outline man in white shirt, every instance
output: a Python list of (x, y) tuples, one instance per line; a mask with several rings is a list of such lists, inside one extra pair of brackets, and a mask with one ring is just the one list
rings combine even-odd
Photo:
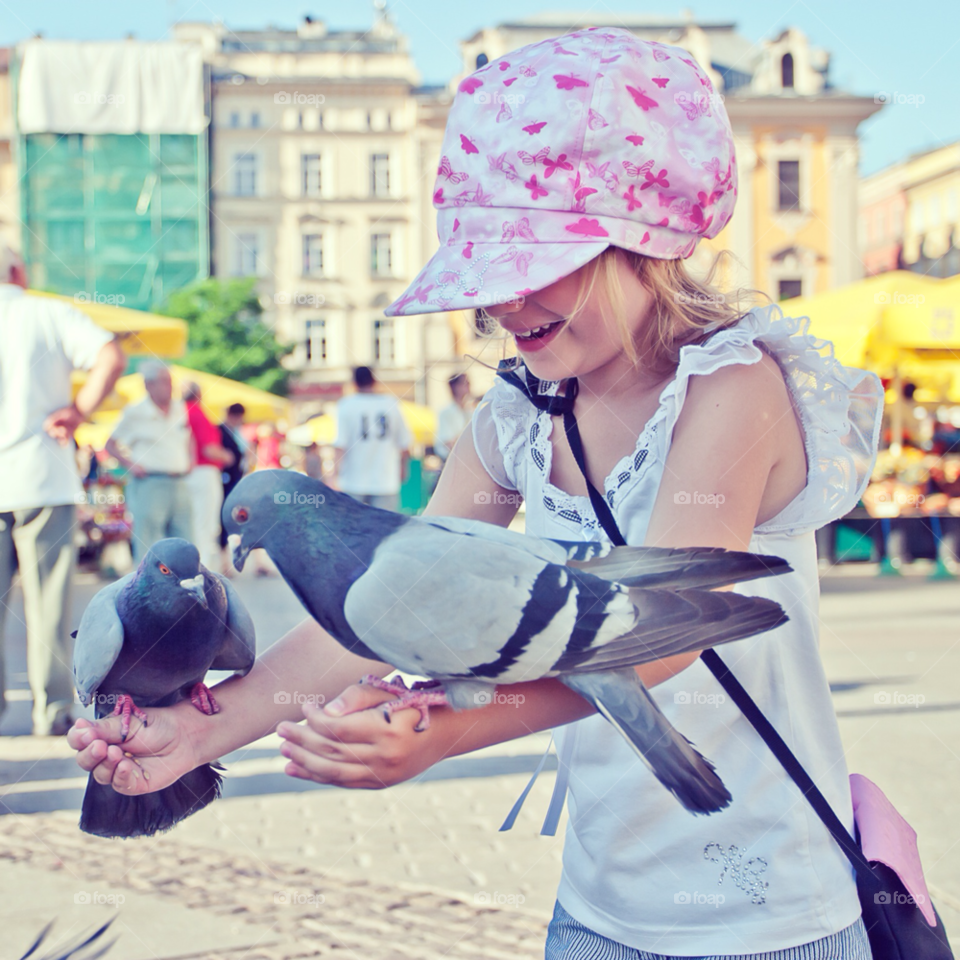
[(336, 482), (340, 490), (365, 503), (384, 509), (397, 510), (402, 477), (412, 437), (402, 416), (397, 398), (389, 394), (377, 392), (375, 376), (367, 366), (355, 368), (354, 377), (357, 392), (340, 400), (336, 410), (337, 430), (335, 462)]
[(439, 412), (434, 447), (435, 452), (445, 463), (457, 440), (470, 421), (473, 406), (469, 381), (466, 374), (461, 373), (454, 376), (448, 381), (453, 400)]
[(134, 559), (137, 563), (154, 542), (168, 537), (193, 538), (191, 498), (186, 478), (191, 468), (191, 436), (184, 401), (174, 397), (170, 372), (164, 364), (151, 359), (139, 368), (148, 394), (143, 399), (126, 407), (105, 447), (130, 473), (126, 488), (127, 505), (133, 518), (132, 548)]
[[(15, 563), (19, 564), (27, 630), (27, 674), (33, 698), (32, 722), (34, 735), (63, 735), (72, 723), (70, 712), (74, 700), (69, 600), (75, 553), (73, 542), (76, 504), (83, 495), (75, 458), (73, 432), (97, 408), (126, 367), (126, 358), (114, 337), (64, 301), (25, 295), (26, 275), (21, 261), (10, 250), (0, 247), (0, 652), (2, 648), (4, 614), (9, 606)], [(71, 376), (74, 368), (90, 371), (75, 400), (71, 402)], [(0, 714), (5, 708), (3, 659), (0, 655)]]

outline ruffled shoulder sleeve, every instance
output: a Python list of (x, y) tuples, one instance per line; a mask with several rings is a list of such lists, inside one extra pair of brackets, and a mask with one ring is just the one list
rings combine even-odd
[(756, 528), (756, 533), (797, 535), (817, 529), (845, 515), (856, 506), (870, 478), (876, 456), (883, 411), (884, 392), (875, 374), (841, 364), (835, 357), (831, 343), (808, 334), (810, 319), (785, 317), (777, 305), (753, 309), (735, 326), (718, 331), (704, 343), (682, 347), (676, 376), (665, 389), (660, 400), (665, 413), (664, 436), (668, 445), (682, 408), (691, 376), (708, 374), (731, 364), (752, 364), (760, 361), (764, 352), (772, 356), (780, 366), (803, 428), (808, 465), (807, 485), (802, 492), (775, 517)]
[(474, 413), (471, 421), (475, 449), (486, 471), (495, 482), (505, 489), (523, 491), (524, 487), (526, 458), (525, 453), (530, 427), (536, 419), (538, 411), (528, 398), (516, 387), (497, 376), (494, 384), (484, 396)]

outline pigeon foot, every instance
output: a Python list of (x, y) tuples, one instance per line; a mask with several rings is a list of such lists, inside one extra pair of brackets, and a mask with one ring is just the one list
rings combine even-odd
[(209, 716), (219, 712), (220, 708), (211, 691), (203, 682), (198, 682), (191, 690), (190, 698), (193, 705), (202, 713)]
[(148, 725), (147, 714), (134, 703), (132, 696), (121, 694), (117, 696), (112, 716), (121, 716), (121, 742), (125, 742), (130, 733), (130, 721), (131, 715), (139, 718), (144, 726)]
[(392, 713), (402, 709), (413, 708), (419, 711), (420, 719), (413, 730), (421, 732), (429, 728), (429, 707), (450, 705), (440, 681), (435, 680), (415, 682), (411, 688), (407, 687), (400, 676), (391, 681), (387, 681), (373, 675), (367, 675), (362, 678), (361, 683), (393, 694), (398, 698), (379, 705), (386, 720), (390, 722)]

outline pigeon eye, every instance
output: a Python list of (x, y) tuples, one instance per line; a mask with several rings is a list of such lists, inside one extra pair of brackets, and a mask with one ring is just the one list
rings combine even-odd
[(165, 575), (170, 575), (171, 571), (166, 565), (162, 563), (158, 563), (158, 567), (161, 573)]
[(239, 523), (245, 523), (249, 518), (249, 514), (246, 508), (242, 507), (235, 507), (232, 511), (232, 518)]

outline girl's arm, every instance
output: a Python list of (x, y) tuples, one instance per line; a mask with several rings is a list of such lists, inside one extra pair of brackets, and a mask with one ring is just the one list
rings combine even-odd
[[(664, 547), (713, 546), (742, 550), (748, 547), (756, 523), (776, 514), (801, 491), (805, 478), (803, 446), (783, 379), (774, 361), (767, 358), (752, 366), (737, 365), (693, 380), (674, 437), (645, 543)], [(388, 725), (377, 711), (360, 712), (388, 697), (366, 687), (352, 686), (323, 710), (306, 710), (307, 725), (281, 724), (277, 731), (288, 741), (280, 750), (292, 760), (286, 772), (298, 777), (345, 786), (375, 788), (407, 780), (441, 759), (580, 719), (594, 712), (592, 706), (557, 680), (543, 680), (507, 687), (511, 696), (479, 709), (456, 712), (448, 708), (433, 708), (429, 730), (414, 733), (415, 711), (400, 711)], [(495, 512), (476, 509), (477, 495), (495, 487), (481, 464), (469, 434), (459, 440), (427, 511), (431, 514), (472, 516), (490, 520)], [(648, 687), (657, 685), (689, 666), (699, 655), (693, 652), (637, 667), (638, 674)], [(712, 503), (694, 502), (693, 493), (716, 494)], [(497, 513), (494, 522), (508, 523), (513, 509)]]

